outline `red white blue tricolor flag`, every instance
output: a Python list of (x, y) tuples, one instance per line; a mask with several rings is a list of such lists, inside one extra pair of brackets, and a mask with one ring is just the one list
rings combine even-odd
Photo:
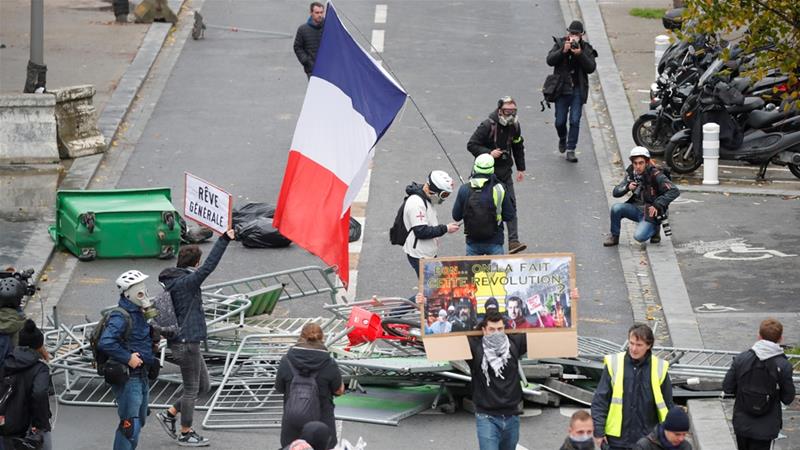
[(352, 38), (339, 19), (332, 3), (328, 2), (323, 35), (294, 134), (273, 222), (280, 232), (298, 245), (318, 256), (329, 265), (336, 265), (340, 279), (347, 285), (349, 281), (349, 256), (348, 247), (350, 206), (365, 181), (375, 145), (386, 131), (405, 102), (406, 93), (390, 75), (365, 51)]

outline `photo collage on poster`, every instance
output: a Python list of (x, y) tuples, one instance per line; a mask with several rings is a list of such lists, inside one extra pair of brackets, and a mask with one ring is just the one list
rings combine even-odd
[(569, 293), (575, 286), (574, 254), (542, 254), (448, 258), (424, 260), (421, 276), (421, 289), (426, 299), (423, 311), (423, 333), (427, 336), (454, 334), (481, 334), (479, 326), (487, 311), (495, 310), (503, 316), (507, 332), (523, 332), (574, 328), (577, 312)]

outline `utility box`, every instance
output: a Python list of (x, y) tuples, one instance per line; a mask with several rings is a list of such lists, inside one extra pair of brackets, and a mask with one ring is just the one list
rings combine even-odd
[(171, 202), (170, 188), (154, 188), (150, 189), (108, 190), (63, 190), (58, 192), (56, 198), (56, 223), (48, 229), (56, 245), (67, 249), (83, 261), (90, 261), (96, 258), (124, 258), (145, 257), (172, 258), (179, 249), (181, 232), (178, 213)]

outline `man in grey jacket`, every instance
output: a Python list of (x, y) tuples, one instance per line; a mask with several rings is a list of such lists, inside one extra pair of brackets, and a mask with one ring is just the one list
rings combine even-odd
[[(737, 442), (738, 450), (769, 450), (773, 441), (778, 435), (782, 427), (782, 412), (780, 404), (790, 405), (796, 395), (792, 377), (793, 369), (781, 346), (783, 327), (777, 319), (770, 318), (761, 322), (757, 342), (748, 350), (736, 356), (723, 382), (724, 394), (736, 394), (736, 399), (734, 405), (733, 426)], [(758, 376), (767, 378), (755, 386)]]

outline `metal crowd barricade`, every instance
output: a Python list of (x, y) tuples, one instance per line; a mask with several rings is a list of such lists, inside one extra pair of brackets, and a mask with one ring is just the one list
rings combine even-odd
[(333, 267), (322, 268), (317, 266), (307, 266), (294, 269), (264, 274), (246, 278), (203, 286), (204, 293), (211, 293), (226, 296), (231, 296), (237, 294), (248, 296), (274, 286), (283, 285), (283, 291), (278, 299), (279, 301), (291, 300), (318, 294), (329, 294), (332, 303), (337, 303), (336, 295), (339, 289), (335, 281), (335, 271)]
[(297, 335), (289, 334), (257, 334), (245, 336), (242, 340), (230, 363), (226, 369), (221, 384), (214, 394), (202, 424), (204, 428), (218, 429), (233, 428), (271, 428), (280, 427), (283, 404), (283, 395), (275, 391), (275, 379), (280, 360), (297, 341)]

